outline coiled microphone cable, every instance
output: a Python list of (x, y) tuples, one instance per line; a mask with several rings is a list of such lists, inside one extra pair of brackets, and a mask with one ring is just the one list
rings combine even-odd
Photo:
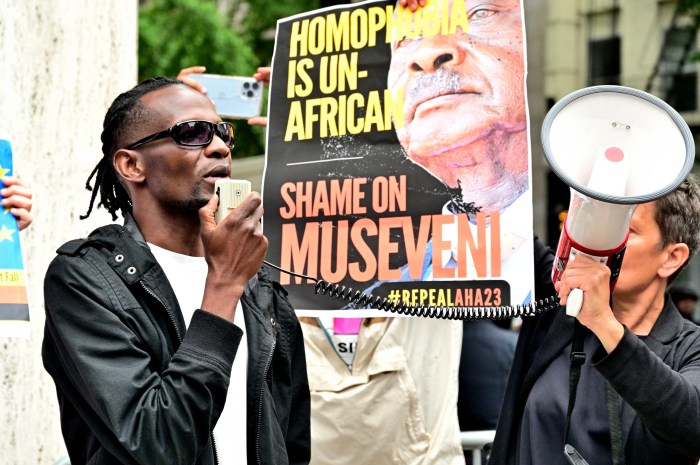
[(286, 270), (269, 262), (263, 261), (269, 266), (283, 273), (313, 281), (315, 285), (314, 290), (315, 294), (327, 295), (347, 302), (359, 308), (371, 308), (401, 315), (452, 320), (463, 320), (467, 321), (488, 319), (493, 320), (520, 317), (534, 316), (559, 307), (559, 299), (556, 295), (530, 303), (512, 306), (470, 307), (449, 307), (445, 306), (437, 307), (408, 305), (402, 302), (396, 302), (387, 298), (372, 295), (341, 285), (329, 283), (321, 279)]

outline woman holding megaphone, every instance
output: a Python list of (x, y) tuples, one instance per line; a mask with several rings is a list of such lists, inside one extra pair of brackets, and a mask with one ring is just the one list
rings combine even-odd
[[(583, 255), (569, 262), (556, 286), (562, 305), (566, 304), (570, 291), (577, 288), (583, 290), (583, 304), (576, 318), (567, 316), (563, 310), (545, 313), (524, 319), (489, 463), (529, 465), (554, 464), (696, 464), (700, 453), (700, 328), (681, 317), (665, 290), (700, 247), (700, 187), (691, 176), (671, 193), (653, 202), (638, 205), (632, 217), (626, 253), (614, 291), (610, 293), (610, 268)], [(550, 276), (555, 254), (536, 242), (537, 295), (551, 295), (553, 291)], [(577, 383), (570, 382), (570, 359), (581, 360)], [(571, 350), (575, 325), (579, 325), (581, 347)]]

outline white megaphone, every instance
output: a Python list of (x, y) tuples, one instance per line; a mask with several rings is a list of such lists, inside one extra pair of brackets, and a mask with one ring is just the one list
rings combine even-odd
[[(542, 130), (542, 142), (546, 160), (556, 175), (571, 188), (570, 206), (559, 241), (551, 279), (557, 283), (568, 262), (580, 254), (585, 254), (607, 265), (611, 270), (611, 292), (619, 273), (627, 241), (630, 219), (637, 205), (658, 199), (677, 188), (688, 175), (693, 165), (695, 154), (693, 138), (687, 124), (675, 110), (657, 97), (633, 88), (618, 86), (595, 86), (574, 91), (555, 104), (545, 117)], [(566, 312), (569, 316), (577, 316), (583, 302), (583, 291), (574, 288), (568, 296)]]

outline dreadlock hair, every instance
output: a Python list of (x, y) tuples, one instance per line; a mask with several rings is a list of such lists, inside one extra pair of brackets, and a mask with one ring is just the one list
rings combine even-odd
[[(132, 211), (132, 202), (126, 190), (119, 180), (113, 165), (114, 154), (123, 146), (125, 140), (129, 140), (134, 125), (147, 115), (147, 109), (141, 104), (140, 99), (150, 92), (175, 85), (187, 85), (180, 81), (165, 77), (155, 77), (141, 82), (130, 90), (119, 95), (112, 103), (105, 116), (101, 138), (103, 156), (89, 176), (86, 183), (86, 189), (92, 192), (88, 210), (85, 215), (81, 215), (79, 219), (87, 219), (91, 213), (99, 189), (100, 199), (98, 207), (102, 206), (112, 215), (112, 219), (117, 220), (117, 210), (124, 216)], [(95, 183), (94, 187), (89, 184), (95, 177)]]

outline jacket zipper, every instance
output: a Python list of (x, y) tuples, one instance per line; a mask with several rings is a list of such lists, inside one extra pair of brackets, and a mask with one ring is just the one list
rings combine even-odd
[(177, 337), (178, 343), (182, 342), (181, 336), (178, 329), (173, 316), (171, 312), (161, 299), (145, 284), (143, 280), (140, 280), (139, 282), (145, 291), (159, 302), (165, 310), (175, 331)]
[(257, 463), (261, 465), (260, 450), (260, 436), (262, 417), (262, 412), (263, 402), (265, 383), (267, 382), (267, 378), (273, 355), (276, 344), (276, 339), (273, 339), (272, 345), (265, 368), (263, 375), (263, 384), (260, 391), (260, 398), (258, 408), (258, 421), (256, 435), (256, 451)]
[(214, 455), (214, 459), (215, 465), (218, 465), (219, 463), (218, 453), (216, 445), (216, 441), (212, 430), (211, 436), (212, 438), (212, 443)]
[[(147, 286), (143, 280), (139, 281), (144, 290), (151, 296), (159, 302), (166, 312), (177, 337), (178, 343), (182, 343), (182, 339), (177, 326), (174, 318), (170, 310), (158, 296)], [(214, 435), (212, 430), (211, 435), (215, 465), (219, 465), (218, 452), (216, 447), (216, 443)]]

